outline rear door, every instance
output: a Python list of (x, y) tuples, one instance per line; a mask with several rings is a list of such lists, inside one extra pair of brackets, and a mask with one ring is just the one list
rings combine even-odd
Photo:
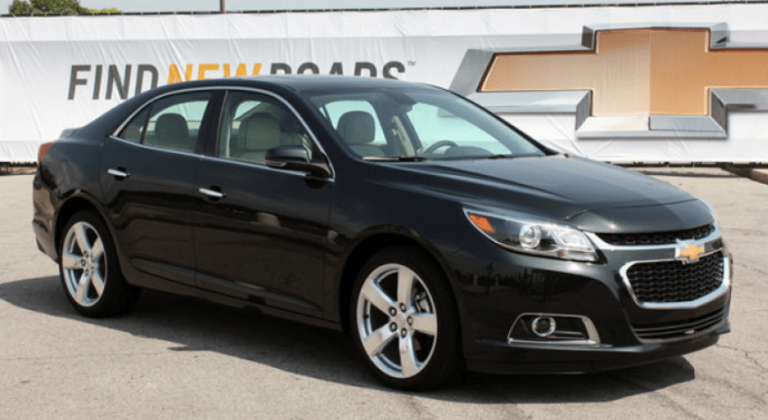
[(301, 120), (287, 104), (270, 94), (247, 91), (231, 91), (227, 95), (221, 115), (219, 138), (214, 156), (202, 158), (196, 178), (197, 200), (195, 219), (195, 244), (199, 287), (271, 306), (320, 317), (324, 298), (323, 281), (332, 182), (310, 180), (302, 173), (269, 168), (264, 162), (267, 149), (279, 146), (303, 146), (310, 152), (313, 160), (325, 159)]
[(155, 277), (194, 285), (194, 270), (195, 266), (191, 207), (194, 201), (194, 172), (199, 162), (207, 127), (207, 110), (213, 96), (212, 91), (195, 91), (170, 95), (149, 104), (139, 112), (114, 136), (104, 141), (101, 153), (101, 183), (111, 224), (115, 227), (116, 240), (124, 273), (135, 282), (153, 282)]

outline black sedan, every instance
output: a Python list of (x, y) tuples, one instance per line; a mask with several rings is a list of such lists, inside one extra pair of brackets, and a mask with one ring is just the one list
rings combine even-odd
[(350, 332), (364, 361), (379, 380), (393, 387), (416, 390), (444, 383), (463, 370), (505, 373), (544, 372), (571, 373), (590, 372), (646, 363), (712, 346), (729, 328), (731, 262), (710, 205), (669, 185), (630, 171), (550, 150), (482, 108), (446, 90), (416, 84), (364, 78), (287, 76), (213, 80), (169, 85), (136, 96), (60, 140), (43, 146), (34, 185), (34, 227), (39, 248), (58, 263), (65, 292), (75, 309), (87, 316), (102, 317), (130, 311), (143, 287), (179, 293)]

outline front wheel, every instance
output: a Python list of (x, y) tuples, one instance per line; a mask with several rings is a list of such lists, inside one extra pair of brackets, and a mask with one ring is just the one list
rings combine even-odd
[(91, 317), (102, 317), (121, 314), (130, 310), (138, 298), (139, 290), (127, 284), (121, 273), (115, 249), (107, 228), (98, 216), (88, 211), (82, 211), (72, 216), (65, 226), (64, 235), (59, 248), (59, 265), (61, 278), (67, 297), (75, 309), (82, 314)]
[(426, 389), (446, 382), (460, 370), (460, 340), (458, 318), (452, 294), (446, 278), (438, 266), (422, 251), (409, 247), (398, 247), (384, 250), (371, 258), (361, 271), (356, 282), (350, 309), (355, 341), (366, 363), (379, 380), (392, 387), (403, 389)]

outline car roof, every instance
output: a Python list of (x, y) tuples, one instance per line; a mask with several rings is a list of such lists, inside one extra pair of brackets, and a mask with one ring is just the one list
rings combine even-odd
[(427, 85), (390, 79), (353, 76), (292, 75), (291, 75), (271, 75), (267, 76), (255, 76), (231, 78), (210, 79), (201, 81), (195, 81), (176, 83), (169, 86), (167, 90), (172, 90), (196, 87), (222, 86), (226, 87), (231, 86), (260, 87), (260, 88), (279, 87), (298, 92), (307, 90), (326, 89), (332, 90), (378, 88), (398, 88), (409, 87), (415, 89), (435, 88)]

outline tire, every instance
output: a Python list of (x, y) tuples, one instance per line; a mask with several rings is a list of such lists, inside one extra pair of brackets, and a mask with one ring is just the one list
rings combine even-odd
[(59, 246), (59, 268), (61, 280), (66, 295), (73, 307), (80, 313), (86, 316), (97, 318), (123, 314), (131, 310), (137, 301), (140, 289), (130, 286), (122, 275), (113, 241), (105, 224), (98, 216), (89, 211), (81, 211), (72, 216), (67, 222)]
[(364, 265), (356, 280), (350, 304), (350, 322), (353, 339), (364, 362), (379, 380), (390, 387), (406, 390), (423, 390), (444, 384), (461, 372), (460, 327), (455, 302), (446, 277), (442, 271), (431, 258), (418, 248), (405, 246), (385, 249), (371, 257)]

